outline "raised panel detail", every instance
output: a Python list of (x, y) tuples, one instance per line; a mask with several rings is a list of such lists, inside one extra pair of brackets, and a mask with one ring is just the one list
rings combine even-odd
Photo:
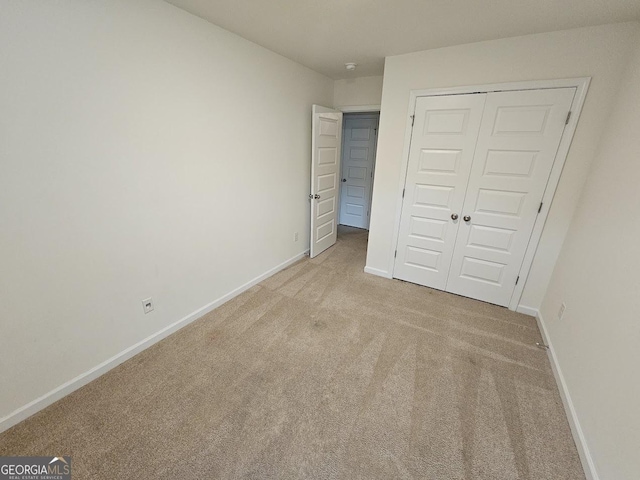
[(408, 265), (429, 270), (436, 271), (438, 270), (438, 263), (442, 252), (410, 246), (408, 246), (405, 253), (405, 263)]
[(422, 149), (420, 155), (418, 170), (421, 173), (431, 173), (456, 174), (461, 153), (461, 150), (446, 150)]
[(475, 210), (478, 212), (501, 215), (514, 216), (520, 216), (521, 211), (524, 200), (526, 194), (519, 192), (512, 192), (497, 190), (479, 189)]
[(511, 247), (515, 231), (513, 230), (499, 228), (479, 225), (472, 225), (471, 228), (468, 241), (468, 246), (485, 248), (503, 252), (509, 252)]
[(418, 217), (412, 216), (410, 221), (409, 234), (411, 236), (444, 242), (446, 228), (449, 222), (435, 219)]
[(448, 209), (450, 204), (454, 187), (448, 187), (417, 184), (415, 188), (414, 205), (419, 206), (426, 206), (438, 208)]
[(335, 209), (335, 196), (330, 198), (317, 201), (317, 217), (321, 217), (321, 216), (333, 213)]
[(365, 191), (364, 187), (352, 186), (348, 186), (346, 190), (347, 190), (347, 193), (346, 193), (348, 197), (357, 198), (364, 198), (364, 195)]
[(348, 178), (353, 179), (364, 180), (366, 177), (366, 173), (367, 169), (364, 167), (349, 167), (348, 170)]
[(370, 136), (370, 129), (368, 128), (352, 128), (351, 131), (351, 139), (354, 140), (360, 141), (365, 140), (369, 140)]
[(337, 120), (333, 119), (324, 118), (320, 117), (319, 122), (319, 134), (322, 136), (328, 136), (337, 137), (338, 130), (336, 125), (338, 124)]
[(469, 110), (463, 109), (458, 110), (430, 110), (426, 112), (424, 127), (424, 135), (435, 134), (452, 134), (459, 135), (465, 133), (468, 121)]
[(334, 147), (318, 147), (318, 165), (333, 165), (337, 164), (337, 149)]
[(506, 265), (494, 262), (479, 259), (471, 257), (464, 257), (462, 264), (461, 278), (462, 277), (501, 286), (504, 269)]
[(488, 150), (487, 157), (485, 164), (484, 175), (506, 176), (525, 177), (530, 177), (533, 171), (536, 157), (538, 152), (531, 151)]
[(368, 154), (368, 148), (366, 147), (351, 147), (349, 150), (349, 158), (352, 160), (367, 160)]
[(335, 225), (334, 219), (331, 220), (319, 226), (316, 231), (316, 241), (320, 241), (334, 233)]
[(336, 186), (336, 174), (334, 173), (327, 174), (318, 176), (317, 181), (317, 193), (321, 193), (328, 190), (334, 189)]
[(364, 207), (360, 205), (353, 204), (347, 203), (346, 206), (346, 213), (350, 215), (361, 216), (364, 214)]
[(496, 118), (493, 131), (493, 135), (540, 135), (544, 134), (547, 122), (552, 105), (542, 105), (540, 106), (518, 106), (500, 107), (497, 109)]

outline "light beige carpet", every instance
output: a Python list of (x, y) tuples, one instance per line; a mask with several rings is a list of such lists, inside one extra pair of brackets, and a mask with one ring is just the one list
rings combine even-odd
[(488, 479), (584, 479), (583, 474), (546, 354), (533, 345), (541, 338), (533, 318), (490, 305), (403, 282), (363, 274), (367, 237), (364, 231), (342, 228), (337, 244), (316, 259), (300, 261), (0, 436), (0, 455), (71, 455), (75, 479)]

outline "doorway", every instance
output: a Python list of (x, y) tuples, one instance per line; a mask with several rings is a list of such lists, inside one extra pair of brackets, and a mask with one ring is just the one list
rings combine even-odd
[(339, 224), (368, 230), (370, 219), (373, 181), (374, 177), (379, 119), (379, 112), (369, 113), (345, 113), (343, 117), (342, 156), (339, 209)]
[(311, 213), (310, 256), (312, 259), (336, 243), (338, 224), (368, 230), (371, 207), (379, 117), (379, 111), (344, 113), (338, 110), (318, 105), (312, 105), (312, 134), (311, 187), (309, 198)]

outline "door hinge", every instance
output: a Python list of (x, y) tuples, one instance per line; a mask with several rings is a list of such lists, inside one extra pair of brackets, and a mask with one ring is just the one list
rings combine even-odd
[(565, 125), (567, 125), (569, 123), (572, 113), (573, 112), (569, 111), (566, 118)]
[(402, 196), (403, 199), (405, 195), (405, 190), (407, 189), (403, 189)]
[(536, 213), (540, 213), (542, 209), (543, 205), (543, 201), (542, 203), (541, 201), (538, 209), (538, 212)]
[(414, 126), (415, 116), (416, 115), (411, 115), (412, 123), (411, 127), (412, 125), (412, 127)]
[(397, 258), (397, 250), (395, 250), (394, 257), (395, 258)]
[(515, 283), (517, 285), (519, 280), (519, 276), (518, 276)]

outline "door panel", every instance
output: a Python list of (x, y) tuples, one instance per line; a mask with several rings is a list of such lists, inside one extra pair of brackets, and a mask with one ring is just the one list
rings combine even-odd
[(575, 88), (488, 93), (487, 96), (465, 200), (460, 217), (471, 216), (470, 221), (461, 221), (445, 290), (458, 294), (505, 306), (509, 303), (531, 234), (564, 129), (566, 117), (575, 93)]
[(461, 213), (486, 96), (481, 94), (435, 97), (419, 97), (416, 102), (413, 132), (411, 142), (394, 273), (394, 277), (439, 289), (445, 289), (460, 218), (453, 220), (450, 215)]
[(342, 125), (342, 113), (325, 107), (313, 105), (312, 132), (311, 204), (310, 258), (314, 257), (335, 243), (337, 236), (337, 211), (336, 204), (338, 192), (338, 177), (340, 170), (340, 153)]
[(371, 191), (375, 158), (375, 154), (378, 118), (349, 116), (345, 118), (343, 149), (342, 185), (340, 199), (340, 224), (361, 228), (369, 228)]

